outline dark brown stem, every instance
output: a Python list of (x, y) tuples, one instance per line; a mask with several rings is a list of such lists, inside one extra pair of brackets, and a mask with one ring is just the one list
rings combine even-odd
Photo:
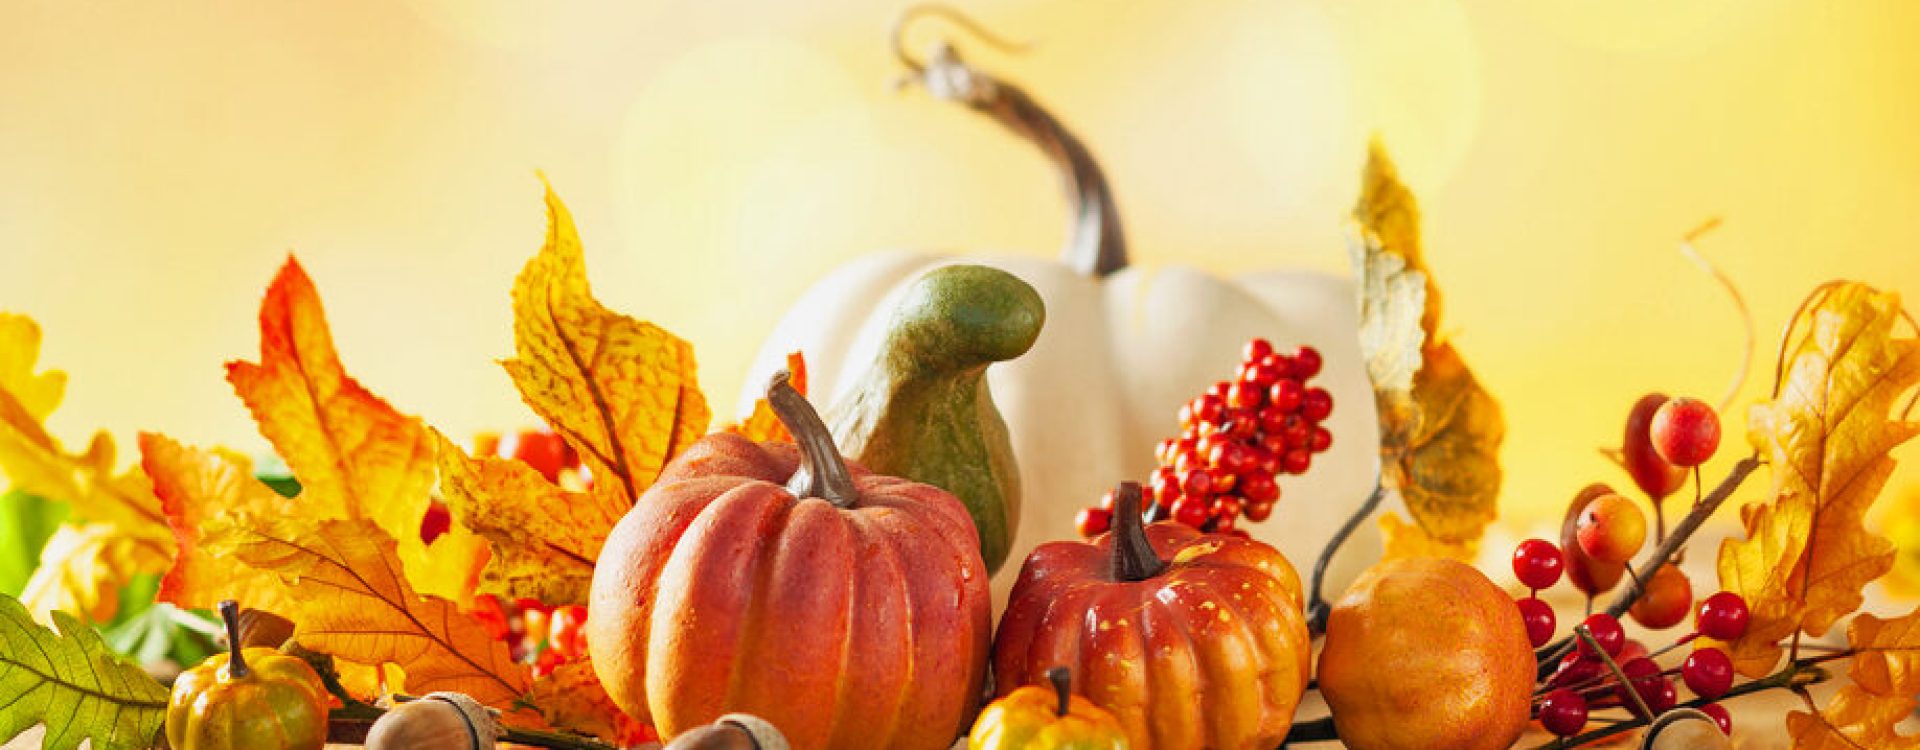
[(228, 671), (233, 679), (244, 679), (250, 675), (250, 670), (244, 658), (239, 619), (239, 607), (236, 601), (230, 599), (219, 602), (218, 609), (225, 626), (229, 642), (230, 657)]
[(1327, 543), (1316, 560), (1312, 573), (1308, 600), (1307, 623), (1310, 634), (1317, 636), (1324, 633), (1331, 607), (1323, 595), (1324, 580), (1331, 560), (1352, 534), (1364, 520), (1373, 514), (1383, 500), (1385, 493), (1384, 485), (1377, 475), (1376, 485), (1371, 493)]
[(1055, 691), (1057, 699), (1056, 716), (1065, 717), (1069, 713), (1071, 690), (1070, 692), (1071, 673), (1068, 667), (1057, 666), (1048, 670), (1046, 675)]
[[(1087, 147), (1049, 112), (1023, 90), (963, 62), (951, 47), (942, 43), (926, 61), (914, 59), (903, 51), (901, 28), (895, 28), (895, 53), (917, 81), (937, 97), (959, 102), (992, 119), (1039, 147), (1060, 170), (1074, 215), (1073, 227), (1062, 260), (1085, 276), (1103, 277), (1128, 266), (1127, 249), (1118, 213), (1107, 179)], [(985, 31), (954, 11), (943, 9), (933, 11), (990, 40)], [(899, 26), (940, 6), (921, 6), (902, 16)]]
[(1141, 513), (1142, 488), (1136, 482), (1122, 482), (1116, 490), (1112, 520), (1110, 569), (1112, 577), (1117, 581), (1130, 582), (1146, 580), (1160, 574), (1168, 565), (1154, 550), (1145, 532), (1145, 526)]
[[(1761, 463), (1757, 455), (1751, 455), (1740, 460), (1715, 489), (1695, 504), (1691, 510), (1638, 568), (1625, 584), (1625, 588), (1604, 611), (1617, 618), (1625, 614), (1644, 592), (1643, 581), (1650, 580), (1660, 567), (1671, 561), (1698, 529), (1738, 488)], [(1573, 640), (1567, 637), (1540, 651), (1537, 674), (1543, 678), (1551, 673), (1561, 659), (1573, 647)]]
[(787, 489), (797, 497), (819, 497), (842, 509), (852, 506), (858, 500), (858, 493), (846, 463), (833, 442), (831, 433), (815, 409), (790, 383), (790, 373), (783, 369), (773, 375), (767, 388), (766, 398), (771, 409), (792, 435), (800, 453), (800, 466), (787, 484)]
[(1627, 676), (1615, 660), (1597, 641), (1583, 623), (1574, 627), (1574, 634), (1592, 650), (1602, 661), (1631, 699), (1634, 706), (1640, 710), (1638, 715), (1649, 719), (1653, 718), (1653, 712), (1639, 693), (1638, 688)]

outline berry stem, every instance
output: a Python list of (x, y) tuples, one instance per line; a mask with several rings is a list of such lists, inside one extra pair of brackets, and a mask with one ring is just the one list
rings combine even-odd
[[(1674, 708), (1697, 708), (1736, 697), (1772, 689), (1785, 689), (1802, 690), (1807, 687), (1831, 679), (1831, 674), (1814, 660), (1793, 662), (1769, 677), (1737, 685), (1725, 694), (1715, 699), (1698, 698), (1692, 701), (1677, 704)], [(1530, 750), (1563, 750), (1587, 745), (1596, 741), (1651, 724), (1651, 719), (1637, 717), (1574, 736), (1565, 737), (1535, 746)]]
[(1145, 532), (1145, 527), (1141, 512), (1142, 489), (1136, 482), (1122, 482), (1116, 490), (1113, 512), (1110, 566), (1111, 574), (1115, 580), (1129, 582), (1145, 580), (1161, 573), (1168, 565), (1154, 550)]
[(1310, 634), (1317, 636), (1324, 633), (1331, 607), (1324, 596), (1324, 582), (1328, 567), (1332, 558), (1363, 521), (1374, 513), (1384, 499), (1385, 487), (1376, 474), (1376, 486), (1370, 494), (1328, 542), (1315, 561), (1308, 600), (1307, 623)]
[[(1738, 488), (1761, 464), (1758, 454), (1754, 454), (1740, 460), (1714, 490), (1694, 504), (1689, 513), (1675, 527), (1672, 532), (1638, 568), (1632, 579), (1605, 611), (1616, 618), (1625, 614), (1645, 591), (1640, 581), (1651, 579), (1661, 566), (1671, 561), (1699, 528)], [(1565, 638), (1540, 651), (1538, 674), (1542, 679), (1549, 675), (1564, 655), (1573, 648), (1573, 638)]]

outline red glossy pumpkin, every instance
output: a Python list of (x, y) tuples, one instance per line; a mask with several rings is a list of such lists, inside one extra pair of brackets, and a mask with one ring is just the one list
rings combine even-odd
[(1077, 690), (1118, 717), (1134, 750), (1203, 748), (1271, 750), (1284, 739), (1310, 674), (1310, 644), (1297, 572), (1282, 555), (1264, 542), (1204, 533), (1171, 521), (1142, 526), (1139, 485), (1126, 483), (1117, 495), (1113, 530), (1090, 543), (1058, 542), (1040, 546), (1025, 560), (994, 645), (994, 669), (1002, 693), (1044, 679), (1048, 667), (1069, 665)]
[(991, 625), (988, 579), (975, 528), (960, 500), (935, 487), (869, 473), (841, 458), (812, 407), (777, 375), (768, 400), (800, 444), (755, 443), (731, 434), (709, 435), (672, 462), (612, 532), (596, 565), (586, 634), (594, 666), (613, 701), (634, 717), (651, 722), (667, 737), (711, 723), (725, 713), (751, 713), (776, 725), (795, 748), (945, 748), (966, 730), (982, 696)]

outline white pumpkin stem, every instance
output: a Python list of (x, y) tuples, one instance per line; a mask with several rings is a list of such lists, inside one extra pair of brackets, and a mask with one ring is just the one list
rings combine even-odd
[(831, 433), (815, 409), (790, 383), (791, 374), (783, 369), (773, 375), (767, 388), (766, 398), (771, 409), (792, 435), (800, 453), (800, 466), (786, 486), (797, 497), (819, 497), (842, 509), (852, 506), (858, 500), (858, 493), (845, 460), (834, 444)]
[(985, 115), (1039, 147), (1060, 170), (1073, 213), (1073, 226), (1061, 260), (1083, 274), (1099, 279), (1126, 267), (1129, 261), (1119, 216), (1107, 178), (1088, 148), (1055, 117), (1023, 90), (965, 63), (950, 45), (941, 41), (924, 61), (907, 54), (904, 47), (904, 30), (914, 20), (932, 15), (946, 18), (993, 46), (1008, 50), (1020, 47), (999, 39), (957, 11), (938, 4), (921, 4), (905, 10), (896, 21), (892, 41), (896, 56), (910, 73), (902, 83), (919, 83), (938, 98), (959, 102)]

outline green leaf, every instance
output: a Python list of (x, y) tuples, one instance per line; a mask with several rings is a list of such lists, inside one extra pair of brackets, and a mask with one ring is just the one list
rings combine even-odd
[(0, 495), (0, 594), (18, 597), (37, 566), (41, 550), (68, 514), (68, 506), (22, 492), (14, 491)]
[(48, 750), (75, 750), (83, 740), (91, 739), (92, 750), (143, 750), (152, 746), (164, 721), (169, 696), (167, 689), (141, 669), (110, 651), (101, 636), (64, 611), (51, 613), (59, 633), (38, 626), (18, 599), (0, 595), (0, 697), (0, 739), (10, 740), (34, 725), (45, 724), (46, 732), (42, 747)]
[(189, 666), (199, 663), (218, 650), (213, 638), (220, 632), (219, 625), (209, 617), (155, 600), (161, 576), (141, 573), (119, 590), (120, 607), (114, 621), (102, 629), (103, 638), (113, 650), (145, 666), (168, 659), (176, 664)]

